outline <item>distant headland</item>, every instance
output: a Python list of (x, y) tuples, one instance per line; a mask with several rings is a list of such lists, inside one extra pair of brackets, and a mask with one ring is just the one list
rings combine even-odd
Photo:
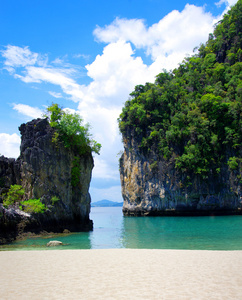
[(96, 202), (91, 202), (91, 207), (121, 207), (123, 206), (123, 202), (116, 202), (104, 199)]

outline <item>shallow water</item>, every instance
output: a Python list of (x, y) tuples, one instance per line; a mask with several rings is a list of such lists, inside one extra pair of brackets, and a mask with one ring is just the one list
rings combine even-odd
[[(109, 249), (113, 248), (160, 249), (223, 250), (242, 250), (242, 216), (227, 216), (205, 217), (123, 217), (122, 212), (122, 207), (93, 207), (90, 216), (94, 223), (94, 230), (91, 232), (86, 232), (63, 235), (58, 235), (53, 237), (39, 238), (30, 238), (26, 240), (13, 243), (10, 245), (1, 246), (0, 250), (37, 250), (70, 249)], [(49, 240), (57, 240), (61, 241), (66, 245), (62, 246), (49, 248), (45, 246)]]

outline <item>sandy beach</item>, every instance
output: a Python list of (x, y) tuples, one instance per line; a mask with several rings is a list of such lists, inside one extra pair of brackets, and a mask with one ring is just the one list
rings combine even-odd
[(242, 251), (212, 251), (168, 250), (149, 250), (116, 249), (112, 250), (75, 250), (25, 251), (0, 251), (0, 273), (1, 299), (106, 299), (227, 299), (242, 299)]

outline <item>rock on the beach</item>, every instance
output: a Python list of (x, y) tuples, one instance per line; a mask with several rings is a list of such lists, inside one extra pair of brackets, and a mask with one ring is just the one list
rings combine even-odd
[(60, 241), (51, 241), (49, 242), (48, 242), (46, 246), (49, 247), (62, 245), (64, 244)]

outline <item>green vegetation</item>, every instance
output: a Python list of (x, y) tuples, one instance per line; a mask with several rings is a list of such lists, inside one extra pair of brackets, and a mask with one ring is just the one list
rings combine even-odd
[(60, 200), (57, 196), (53, 196), (51, 199), (51, 200), (52, 205), (56, 205), (54, 204)]
[(19, 203), (22, 199), (25, 192), (21, 185), (11, 185), (9, 191), (5, 194), (3, 194), (3, 203), (4, 207), (8, 208), (10, 205), (14, 205), (15, 203)]
[[(126, 102), (119, 119), (119, 128), (125, 137), (132, 131), (141, 151), (146, 154), (153, 151), (161, 158), (174, 160), (176, 168), (182, 172), (197, 174), (204, 178), (211, 174), (219, 174), (222, 163), (227, 162), (231, 170), (235, 170), (238, 165), (238, 159), (241, 155), (242, 131), (242, 54), (241, 46), (242, 42), (242, 0), (240, 0), (217, 25), (213, 34), (210, 34), (206, 45), (202, 44), (198, 50), (198, 54), (185, 58), (178, 68), (170, 72), (164, 71), (156, 76), (155, 84), (149, 83), (136, 86), (134, 91), (130, 94), (131, 98)], [(225, 157), (225, 153), (230, 153), (231, 158)]]
[(66, 148), (72, 149), (75, 155), (74, 159), (72, 163), (71, 178), (71, 183), (74, 188), (79, 184), (80, 178), (80, 155), (84, 155), (88, 153), (94, 152), (99, 154), (101, 149), (101, 145), (91, 138), (90, 129), (90, 125), (88, 124), (83, 125), (83, 121), (81, 117), (76, 113), (72, 114), (61, 109), (58, 104), (54, 103), (46, 109), (49, 117), (50, 126), (56, 129), (51, 140), (57, 145), (62, 142)]
[(78, 185), (80, 176), (80, 158), (77, 156), (75, 156), (73, 161), (73, 165), (71, 171), (71, 183), (73, 187), (76, 187)]
[(84, 155), (93, 152), (99, 154), (101, 149), (101, 145), (91, 138), (90, 129), (90, 125), (88, 124), (83, 125), (83, 121), (81, 117), (76, 113), (72, 114), (64, 111), (60, 108), (58, 104), (53, 104), (46, 109), (49, 115), (49, 120), (51, 127), (55, 128), (56, 130), (53, 135), (52, 140), (57, 146), (59, 142), (62, 142), (66, 148), (72, 149), (75, 155), (73, 162), (72, 161), (71, 180), (72, 186), (75, 187), (79, 184), (80, 178), (80, 155)]
[(20, 209), (28, 213), (44, 213), (47, 209), (47, 208), (44, 203), (42, 203), (40, 199), (28, 199), (30, 200), (22, 201), (21, 204)]
[(58, 143), (59, 141), (63, 142), (64, 146), (68, 148), (72, 148), (77, 154), (81, 155), (92, 152), (99, 154), (101, 149), (101, 145), (91, 138), (90, 129), (90, 125), (88, 124), (83, 125), (83, 121), (81, 117), (77, 114), (73, 114), (64, 111), (60, 108), (58, 104), (53, 104), (46, 109), (49, 115), (49, 120), (51, 127), (55, 128), (56, 130), (53, 136), (53, 142)]
[(230, 169), (230, 170), (234, 170), (238, 169), (239, 165), (239, 161), (240, 161), (242, 160), (236, 157), (230, 157), (228, 161), (228, 165)]
[(22, 201), (23, 195), (24, 197), (25, 192), (22, 186), (20, 185), (11, 185), (9, 191), (5, 194), (3, 194), (3, 206), (7, 208), (12, 205), (19, 205), (19, 209), (29, 213), (43, 213), (46, 211), (47, 207), (42, 203), (40, 199), (31, 199)]

